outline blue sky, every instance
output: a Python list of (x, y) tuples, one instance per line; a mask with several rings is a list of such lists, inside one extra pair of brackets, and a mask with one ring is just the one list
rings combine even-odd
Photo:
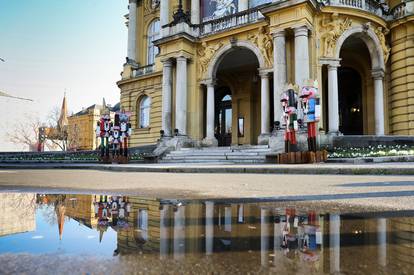
[[(127, 12), (128, 0), (0, 0), (0, 57), (4, 58), (7, 62), (0, 62), (0, 90), (7, 92), (16, 96), (25, 97), (33, 99), (35, 103), (23, 102), (11, 99), (0, 98), (0, 125), (2, 129), (11, 127), (14, 121), (22, 118), (26, 113), (43, 118), (56, 106), (60, 106), (65, 89), (67, 90), (68, 107), (72, 111), (76, 112), (92, 104), (102, 102), (102, 97), (106, 98), (107, 103), (114, 104), (119, 101), (119, 90), (115, 83), (119, 78), (126, 55), (127, 41), (127, 30), (124, 16)], [(7, 137), (0, 135), (0, 151), (17, 149), (7, 142)]]

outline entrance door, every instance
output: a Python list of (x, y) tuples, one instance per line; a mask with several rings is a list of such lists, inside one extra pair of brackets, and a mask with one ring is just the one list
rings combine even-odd
[(218, 113), (216, 117), (216, 137), (218, 141), (218, 146), (230, 146), (232, 139), (232, 105), (231, 96), (227, 94), (221, 100), (218, 105)]
[(345, 135), (363, 135), (363, 119), (362, 88), (362, 84), (361, 77), (359, 73), (353, 69), (349, 68), (340, 68), (338, 71), (339, 104), (340, 124), (339, 131)]

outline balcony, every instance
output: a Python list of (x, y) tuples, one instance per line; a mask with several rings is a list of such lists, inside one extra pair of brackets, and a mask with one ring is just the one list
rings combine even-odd
[(404, 0), (406, 1), (402, 2), (394, 7), (390, 12), (392, 15), (394, 19), (399, 19), (405, 17), (405, 16), (414, 15), (414, 0)]
[(186, 33), (194, 37), (201, 37), (210, 35), (235, 28), (237, 28), (264, 20), (264, 17), (257, 8), (253, 8), (245, 11), (240, 12), (227, 16), (204, 22), (200, 24), (194, 25), (190, 25), (186, 23), (182, 22), (177, 24), (163, 26), (162, 36), (165, 37), (173, 36), (179, 34)]
[(142, 66), (134, 68), (132, 68), (132, 76), (133, 78), (138, 77), (152, 73), (155, 71), (155, 64), (149, 64), (151, 65)]
[(198, 32), (200, 36), (204, 36), (213, 34), (230, 29), (243, 26), (249, 24), (257, 22), (265, 18), (258, 9), (250, 9), (245, 11), (244, 11), (231, 15), (205, 22), (197, 26), (198, 28)]
[(328, 0), (326, 4), (327, 6), (331, 6), (344, 7), (353, 8), (362, 10), (367, 11), (381, 17), (385, 15), (381, 6), (381, 4), (374, 0)]

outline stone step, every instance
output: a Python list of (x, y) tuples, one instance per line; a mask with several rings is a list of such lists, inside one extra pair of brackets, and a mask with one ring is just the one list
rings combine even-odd
[(260, 152), (262, 151), (256, 152), (238, 152), (240, 151), (234, 152), (188, 152), (184, 152), (174, 151), (166, 155), (169, 156), (255, 156), (260, 155), (264, 156), (270, 153), (268, 152), (270, 151)]
[(159, 162), (161, 163), (195, 163), (222, 164), (242, 164), (240, 163), (248, 164), (261, 163), (265, 163), (265, 160), (259, 159), (261, 160), (249, 160), (251, 159), (245, 160), (240, 159), (236, 160), (224, 160), (214, 161), (202, 159), (194, 160), (172, 160), (164, 159)]

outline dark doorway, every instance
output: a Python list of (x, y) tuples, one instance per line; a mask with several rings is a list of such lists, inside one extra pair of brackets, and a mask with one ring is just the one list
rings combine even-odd
[(339, 68), (338, 73), (339, 108), (340, 124), (339, 128), (340, 132), (346, 135), (363, 135), (363, 113), (362, 86), (362, 82), (360, 74), (355, 70), (351, 68), (343, 67), (345, 68)]
[(216, 99), (216, 104), (215, 127), (216, 137), (219, 146), (230, 146), (232, 141), (232, 100), (231, 93), (228, 89), (224, 89), (218, 93), (218, 97)]

